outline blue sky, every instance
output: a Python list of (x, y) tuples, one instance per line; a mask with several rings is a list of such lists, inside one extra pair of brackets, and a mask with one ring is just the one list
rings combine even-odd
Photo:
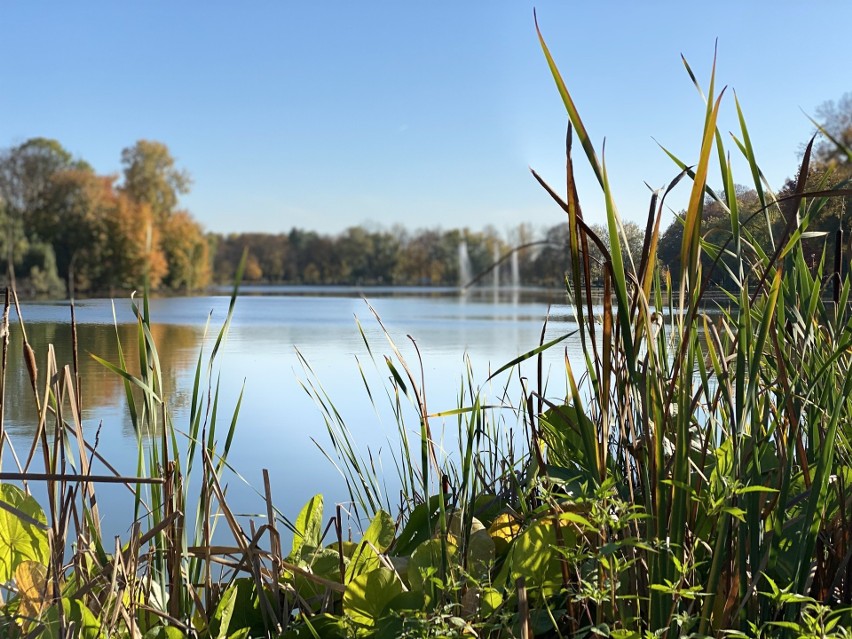
[[(746, 114), (759, 162), (773, 186), (794, 174), (801, 146), (812, 132), (805, 113), (851, 89), (852, 50), (832, 25), (851, 23), (852, 2), (756, 1), (697, 3), (492, 0), (464, 2), (19, 2), (0, 5), (0, 146), (9, 146), (34, 136), (53, 137), (105, 174), (120, 171), (120, 150), (141, 138), (161, 140), (194, 178), (193, 190), (182, 202), (206, 228), (215, 231), (285, 231), (294, 226), (333, 233), (355, 224), (482, 228), (489, 223), (502, 233), (524, 221), (541, 230), (563, 219), (529, 174), (532, 166), (556, 186), (563, 184), (565, 114), (535, 37), (533, 10), (598, 149), (606, 136), (607, 164), (622, 217), (638, 221), (647, 213), (648, 192), (644, 182), (660, 187), (677, 172), (653, 138), (690, 162), (696, 159), (704, 108), (679, 59), (683, 52), (706, 86), (716, 37), (719, 41), (718, 83), (729, 87), (720, 124), (723, 133), (737, 128), (731, 88), (735, 89)], [(602, 221), (601, 193), (589, 170), (580, 170), (581, 197), (588, 219)], [(686, 188), (670, 201), (676, 207), (686, 201)], [(739, 168), (740, 183), (749, 176)]]

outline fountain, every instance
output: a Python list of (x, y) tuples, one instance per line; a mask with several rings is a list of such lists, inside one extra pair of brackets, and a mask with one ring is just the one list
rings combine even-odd
[(500, 249), (499, 245), (495, 242), (493, 246), (493, 267), (492, 276), (493, 286), (494, 290), (498, 290), (500, 285), (500, 268), (499, 264), (500, 258)]
[(458, 247), (459, 275), (459, 287), (464, 288), (471, 280), (472, 276), (471, 274), (472, 270), (470, 258), (468, 252), (468, 248), (466, 240), (462, 240)]
[(511, 286), (514, 291), (520, 287), (520, 279), (519, 260), (518, 251), (514, 250), (511, 255)]

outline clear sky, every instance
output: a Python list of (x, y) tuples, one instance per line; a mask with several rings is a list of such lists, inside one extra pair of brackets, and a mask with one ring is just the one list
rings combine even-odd
[[(652, 137), (691, 163), (697, 158), (704, 108), (679, 59), (684, 53), (706, 87), (716, 37), (719, 42), (718, 83), (730, 86), (719, 125), (723, 132), (736, 129), (732, 87), (744, 107), (759, 162), (775, 187), (794, 174), (800, 150), (813, 129), (804, 114), (852, 89), (852, 49), (842, 32), (852, 21), (852, 2), (756, 1), (699, 2), (550, 0), (393, 2), (181, 1), (114, 2), (52, 2), (6, 2), (0, 5), (0, 146), (7, 147), (34, 136), (53, 137), (104, 174), (120, 171), (120, 151), (141, 138), (163, 141), (194, 178), (193, 190), (182, 202), (206, 228), (215, 231), (285, 231), (294, 226), (333, 233), (355, 224), (481, 229), (489, 223), (503, 232), (523, 221), (542, 229), (563, 219), (532, 179), (527, 167), (534, 167), (556, 186), (563, 185), (565, 113), (536, 40), (532, 6), (537, 8), (540, 25), (598, 149), (606, 136), (607, 163), (622, 217), (639, 221), (646, 215), (648, 194), (644, 181), (660, 187), (677, 172)], [(602, 220), (600, 191), (589, 171), (582, 171), (580, 187), (587, 218)], [(749, 181), (740, 168), (738, 182)]]

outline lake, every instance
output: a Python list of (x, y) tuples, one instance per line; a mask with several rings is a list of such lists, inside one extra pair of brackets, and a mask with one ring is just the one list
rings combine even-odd
[[(229, 462), (242, 478), (226, 470), (230, 506), (237, 512), (250, 515), (265, 510), (254, 489), (263, 490), (261, 469), (269, 468), (275, 505), (292, 520), (308, 497), (323, 492), (327, 505), (349, 500), (343, 480), (316, 444), (329, 448), (330, 441), (320, 409), (301, 385), (312, 379), (298, 359), (297, 348), (347, 424), (365, 457), (369, 446), (393, 496), (399, 489), (391, 452), (396, 450), (397, 428), (386, 391), (390, 374), (382, 356), (394, 354), (383, 332), (361, 295), (373, 306), (415, 375), (419, 378), (418, 355), (408, 335), (415, 339), (422, 359), (427, 404), (430, 414), (457, 408), (468, 357), (475, 382), (481, 385), (495, 369), (537, 346), (549, 307), (546, 341), (575, 330), (564, 295), (551, 291), (473, 291), (463, 295), (452, 289), (369, 289), (282, 287), (246, 287), (238, 298), (229, 334), (217, 358), (220, 385), (219, 429), (225, 430), (243, 384), (245, 391)], [(117, 364), (116, 332), (125, 348), (132, 350), (136, 332), (130, 299), (90, 299), (76, 302), (84, 426), (88, 441), (98, 441), (98, 450), (121, 471), (134, 475), (138, 441), (128, 415), (122, 380), (87, 355), (91, 352)], [(229, 298), (225, 295), (151, 299), (151, 313), (170, 405), (177, 429), (186, 431), (195, 365), (202, 347), (206, 363), (213, 340), (226, 316)], [(38, 423), (22, 353), (19, 325), (13, 309), (4, 425), (19, 457), (25, 456)], [(30, 301), (21, 305), (25, 328), (42, 372), (49, 344), (53, 344), (60, 365), (72, 363), (69, 303)], [(106, 487), (99, 493), (105, 528), (116, 534), (126, 534), (133, 511), (122, 487)], [(545, 354), (549, 397), (565, 397), (564, 348), (573, 356), (579, 348), (578, 338), (570, 338)], [(433, 420), (432, 428), (444, 456), (454, 458), (456, 417)], [(500, 377), (482, 391), (490, 404), (498, 403), (504, 384), (518, 390), (518, 370)], [(416, 438), (419, 426), (413, 408), (406, 416), (406, 428)], [(512, 410), (501, 411), (506, 429), (518, 425)], [(3, 455), (3, 470), (15, 469), (8, 446)], [(535, 362), (524, 364), (522, 373), (535, 382)], [(119, 325), (113, 325), (113, 307)]]

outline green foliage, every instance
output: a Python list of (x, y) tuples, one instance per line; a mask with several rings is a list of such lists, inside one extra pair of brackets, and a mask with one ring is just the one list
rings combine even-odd
[(379, 568), (361, 574), (348, 583), (343, 598), (343, 608), (346, 613), (355, 623), (373, 627), (387, 606), (395, 597), (403, 592), (403, 585), (395, 573), (385, 568)]
[[(79, 599), (62, 598), (59, 605), (48, 608), (44, 616), (44, 631), (42, 635), (45, 639), (60, 639), (65, 635), (60, 628), (73, 629), (74, 636), (83, 639), (104, 639), (108, 638), (103, 630), (100, 622), (94, 613), (83, 603)], [(62, 611), (63, 621), (59, 619), (60, 607)]]
[(314, 551), (319, 545), (322, 526), (323, 502), (323, 495), (316, 495), (307, 502), (296, 519), (291, 552), (290, 557), (295, 560), (302, 556), (303, 547)]

